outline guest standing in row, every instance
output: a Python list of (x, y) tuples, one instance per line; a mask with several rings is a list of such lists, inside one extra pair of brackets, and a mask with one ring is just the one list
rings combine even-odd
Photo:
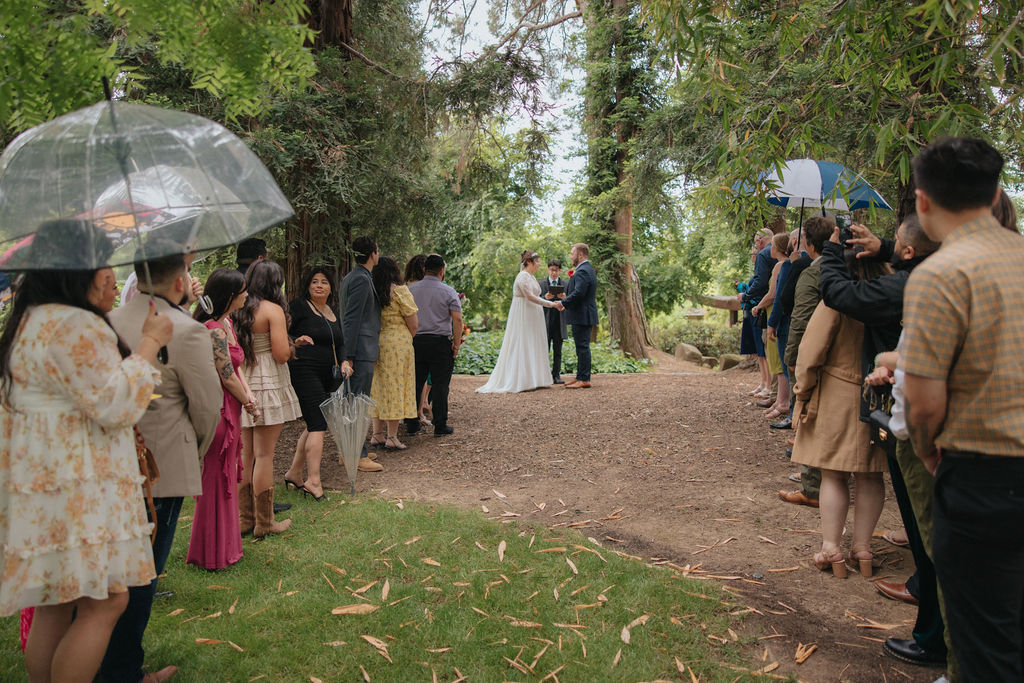
[(292, 387), (287, 362), (292, 357), (292, 348), (288, 335), (288, 315), (282, 289), (284, 278), (280, 266), (272, 261), (260, 260), (250, 265), (246, 277), (247, 299), (244, 306), (234, 314), (233, 319), (238, 341), (244, 353), (243, 371), (247, 382), (257, 402), (258, 418), (242, 414), (242, 479), (239, 488), (239, 508), (241, 531), (259, 537), (282, 532), (291, 526), (291, 519), (276, 523), (273, 516), (273, 463), (275, 447), (284, 423), (299, 417), (298, 400)]
[[(555, 308), (545, 308), (543, 311), (545, 319), (545, 327), (549, 347), (552, 353), (552, 366), (551, 371), (553, 384), (565, 384), (561, 377), (563, 341), (568, 338), (568, 333), (564, 310), (559, 310)], [(540, 279), (541, 296), (551, 302), (558, 297), (550, 291), (552, 287), (561, 287), (563, 292), (567, 282), (561, 278), (562, 262), (558, 259), (552, 259), (547, 262), (548, 277)]]
[(212, 442), (203, 459), (202, 478), (202, 493), (196, 501), (186, 562), (210, 570), (218, 570), (239, 561), (243, 555), (239, 525), (237, 485), (241, 472), (241, 414), (243, 407), (251, 416), (258, 414), (255, 399), (239, 370), (244, 355), (235, 335), (230, 316), (244, 305), (246, 296), (244, 275), (234, 269), (217, 269), (210, 275), (204, 289), (212, 304), (213, 312), (208, 314), (199, 306), (192, 317), (209, 328), (213, 345), (214, 359), (220, 378), (223, 391), (223, 401), (220, 413), (221, 419)]
[(383, 446), (387, 451), (404, 450), (408, 447), (398, 439), (398, 425), (401, 419), (415, 419), (417, 414), (415, 363), (413, 341), (418, 325), (417, 308), (409, 288), (403, 284), (397, 263), (390, 256), (381, 256), (373, 272), (374, 287), (382, 307), (378, 357), (375, 367), (370, 397), (375, 401), (373, 435), (370, 446)]
[[(379, 260), (379, 251), (375, 240), (367, 235), (355, 239), (352, 244), (356, 265), (341, 283), (342, 319), (342, 329), (344, 340), (344, 359), (341, 365), (343, 376), (350, 378), (351, 390), (357, 394), (370, 395), (379, 346), (381, 305), (374, 290), (372, 272)], [(358, 465), (359, 471), (376, 472), (382, 471), (383, 467), (371, 459), (364, 444)]]
[(284, 476), (285, 486), (301, 491), (318, 502), (325, 500), (321, 478), (321, 463), (327, 424), (320, 406), (340, 384), (340, 358), (343, 348), (342, 331), (337, 312), (337, 301), (334, 290), (336, 275), (332, 268), (320, 266), (310, 270), (303, 279), (301, 295), (291, 301), (289, 334), (296, 340), (295, 358), (289, 362), (291, 382), (298, 399), (305, 427), (298, 440), (291, 465)]
[[(131, 426), (144, 414), (159, 375), (155, 356), (172, 339), (173, 325), (167, 316), (156, 316), (154, 303), (145, 302), (146, 316), (133, 354), (103, 317), (111, 310), (118, 291), (112, 269), (86, 270), (26, 273), (17, 287), (0, 339), (0, 491), (0, 565), (5, 569), (0, 588), (0, 617), (34, 605), (35, 613), (25, 652), (29, 680), (87, 682), (94, 678), (112, 630), (127, 603), (129, 587), (147, 584), (156, 576)], [(42, 225), (29, 248), (76, 255), (90, 246), (109, 243), (91, 224), (77, 221), (56, 221)]]

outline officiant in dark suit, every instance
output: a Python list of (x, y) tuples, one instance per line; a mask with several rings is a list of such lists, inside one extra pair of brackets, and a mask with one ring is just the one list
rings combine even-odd
[(593, 329), (598, 323), (598, 312), (596, 304), (596, 291), (597, 283), (596, 274), (589, 260), (589, 248), (587, 244), (579, 243), (572, 246), (571, 256), (574, 269), (566, 287), (566, 293), (559, 296), (566, 314), (565, 321), (573, 326), (573, 337), (578, 358), (576, 379), (566, 384), (565, 388), (591, 388), (591, 363), (590, 340)]
[[(568, 338), (568, 334), (564, 311), (553, 308), (544, 308), (545, 324), (549, 347), (553, 349), (552, 378), (554, 384), (565, 384), (561, 378), (561, 356), (563, 340)], [(541, 296), (548, 300), (556, 300), (558, 292), (563, 294), (566, 283), (560, 276), (562, 265), (560, 259), (551, 259), (548, 263), (548, 276), (540, 281)], [(556, 288), (553, 293), (552, 287)]]

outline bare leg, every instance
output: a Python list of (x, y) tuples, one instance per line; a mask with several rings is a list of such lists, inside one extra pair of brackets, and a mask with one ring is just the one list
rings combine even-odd
[(876, 525), (884, 504), (884, 487), (881, 473), (855, 473), (856, 489), (856, 498), (854, 508), (854, 521), (853, 534), (851, 546), (855, 548), (868, 548)]
[(822, 551), (830, 555), (836, 552), (841, 544), (843, 530), (848, 512), (849, 502), (848, 474), (834, 470), (821, 469), (822, 477), (819, 498), (822, 532)]
[(778, 374), (778, 388), (777, 399), (774, 405), (780, 411), (788, 412), (790, 407), (790, 383), (784, 374)]
[(768, 389), (771, 387), (771, 375), (768, 366), (766, 357), (758, 356), (758, 364), (762, 386)]
[[(291, 465), (284, 476), (285, 479), (295, 482), (299, 482), (303, 481), (303, 470), (307, 464), (306, 449), (306, 442), (309, 434), (308, 430), (304, 429), (297, 442), (295, 451)], [(316, 480), (319, 481), (319, 473)]]
[(406, 445), (399, 441), (398, 436), (398, 428), (399, 420), (386, 420), (387, 432), (387, 439), (386, 443), (389, 448), (393, 448), (404, 449)]
[(74, 603), (70, 602), (58, 605), (36, 607), (25, 649), (25, 661), (29, 679), (33, 683), (40, 682), (49, 683), (51, 679), (51, 667), (55, 651), (71, 625)]
[[(253, 428), (252, 444), (254, 455), (254, 462), (252, 478), (253, 489), (255, 495), (273, 488), (273, 471), (274, 453), (277, 441), (284, 425), (277, 425), (259, 426)], [(243, 437), (243, 454), (245, 441)]]
[(425, 382), (419, 401), (419, 415), (421, 418), (432, 419), (432, 412), (429, 397), (431, 385)]
[(306, 463), (308, 475), (304, 483), (305, 488), (316, 496), (322, 495), (323, 491), (321, 479), (321, 466), (324, 438), (324, 432), (308, 432), (304, 442), (304, 458)]
[(250, 427), (241, 428), (241, 446), (242, 477), (241, 484), (252, 484), (253, 480), (253, 475), (255, 454), (253, 449), (254, 433), (254, 428)]
[[(84, 597), (76, 600), (77, 614), (56, 645), (49, 668), (49, 679), (38, 678), (30, 673), (30, 681), (56, 681), (74, 683), (91, 683), (97, 674), (114, 626), (127, 605), (128, 592), (120, 592), (102, 600)], [(51, 627), (60, 628), (60, 622), (70, 620), (72, 602), (57, 606), (37, 608), (29, 640), (29, 647), (36, 631), (36, 621), (44, 611), (56, 610), (55, 619), (49, 621)], [(30, 666), (34, 668), (39, 662), (39, 656)], [(53, 631), (44, 627), (45, 631), (52, 637)]]

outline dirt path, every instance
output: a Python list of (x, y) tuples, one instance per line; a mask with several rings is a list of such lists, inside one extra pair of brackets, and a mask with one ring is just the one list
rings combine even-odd
[[(575, 526), (607, 545), (656, 561), (665, 561), (718, 576), (738, 577), (724, 582), (737, 603), (756, 609), (743, 618), (741, 636), (757, 639), (748, 648), (752, 669), (777, 660), (776, 674), (793, 674), (805, 681), (933, 681), (942, 671), (904, 665), (882, 654), (881, 642), (886, 636), (909, 637), (917, 608), (881, 598), (869, 581), (853, 573), (845, 582), (815, 569), (809, 558), (820, 545), (818, 510), (782, 503), (776, 491), (796, 486), (785, 478), (795, 470), (784, 456), (786, 433), (773, 433), (746, 395), (757, 381), (753, 373), (703, 371), (665, 355), (653, 375), (595, 375), (593, 389), (573, 391), (555, 387), (514, 395), (480, 395), (473, 393), (487, 378), (459, 376), (452, 379), (451, 420), (456, 434), (442, 439), (426, 436), (408, 437), (409, 451), (381, 456), (386, 472), (359, 475), (356, 489), (362, 493), (409, 500), (446, 502), (496, 515), (509, 511), (550, 527)], [(876, 578), (903, 579), (913, 570), (910, 555), (876, 538)], [(329, 456), (324, 463), (325, 487), (348, 491), (348, 481), (342, 467)], [(288, 425), (278, 446), (277, 479), (281, 478), (300, 426)], [(890, 493), (877, 532), (900, 527), (899, 515)], [(816, 643), (819, 649), (801, 666), (793, 661), (798, 643)], [(889, 628), (864, 628), (870, 621)]]

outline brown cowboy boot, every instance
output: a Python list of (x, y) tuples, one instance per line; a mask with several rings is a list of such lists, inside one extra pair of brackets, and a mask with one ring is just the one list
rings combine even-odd
[(253, 536), (260, 538), (270, 534), (278, 534), (288, 529), (292, 523), (290, 519), (279, 522), (274, 522), (273, 503), (273, 487), (258, 494), (255, 503), (255, 522)]
[(238, 500), (240, 531), (243, 536), (251, 534), (254, 528), (254, 508), (253, 489), (252, 484), (238, 483)]

